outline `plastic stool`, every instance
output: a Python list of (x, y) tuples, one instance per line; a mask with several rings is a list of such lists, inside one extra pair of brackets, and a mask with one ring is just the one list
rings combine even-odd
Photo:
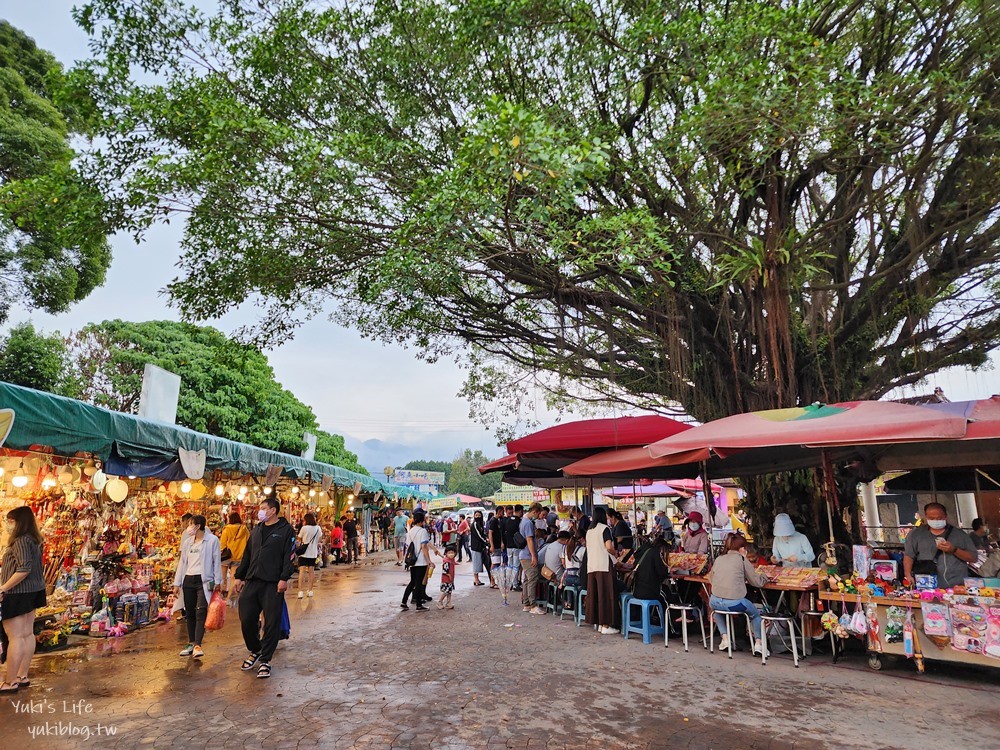
[(805, 659), (809, 654), (809, 650), (807, 647), (807, 640), (806, 629), (804, 626), (807, 618), (811, 617), (822, 618), (824, 612), (820, 611), (802, 611), (800, 614), (800, 622), (799, 627), (801, 631), (801, 640), (802, 642), (800, 658)]
[(762, 621), (762, 635), (761, 642), (762, 646), (761, 651), (762, 665), (766, 665), (768, 656), (769, 646), (767, 635), (767, 626), (772, 623), (781, 622), (787, 623), (789, 629), (789, 633), (794, 664), (797, 669), (799, 666), (799, 659), (797, 646), (796, 619), (794, 616), (788, 615), (766, 614), (762, 613), (761, 617)]
[(620, 606), (624, 618), (624, 612), (625, 612), (628, 601), (632, 598), (632, 594), (627, 591), (620, 594)]
[[(623, 625), (622, 630), (626, 641), (632, 632), (642, 635), (644, 644), (650, 644), (653, 636), (665, 632), (665, 615), (662, 603), (657, 599), (638, 599), (630, 596), (623, 611)], [(633, 624), (631, 615), (633, 607), (639, 607), (641, 612), (638, 624)], [(655, 609), (659, 614), (660, 626), (653, 626), (651, 620), (651, 612)]]
[(585, 611), (584, 606), (584, 601), (586, 598), (588, 593), (586, 589), (579, 589), (577, 597), (577, 603), (575, 617), (577, 627), (580, 627), (584, 618)]
[(722, 615), (726, 620), (728, 639), (728, 658), (732, 659), (732, 647), (734, 639), (734, 624), (733, 617), (740, 617), (745, 618), (749, 637), (752, 645), (754, 640), (750, 616), (743, 611), (714, 610), (709, 614), (713, 619), (712, 628), (710, 629), (709, 648), (710, 652), (714, 653), (714, 635), (715, 631), (714, 620), (714, 615)]
[(562, 606), (559, 612), (559, 619), (562, 620), (568, 609), (570, 615), (575, 618), (577, 610), (577, 599), (579, 590), (579, 586), (567, 586), (562, 589)]
[(558, 608), (559, 597), (558, 586), (554, 581), (546, 581), (547, 584), (545, 602), (543, 608), (547, 611), (552, 611), (554, 615)]
[[(694, 615), (699, 623), (701, 629), (703, 648), (708, 648), (704, 619), (701, 612), (700, 608), (691, 605), (669, 604), (667, 610), (668, 619), (671, 613), (676, 611), (681, 613), (682, 625), (682, 636), (685, 653), (689, 651), (688, 636), (688, 626), (687, 615), (689, 612)], [(669, 647), (669, 623), (665, 630), (665, 646)]]

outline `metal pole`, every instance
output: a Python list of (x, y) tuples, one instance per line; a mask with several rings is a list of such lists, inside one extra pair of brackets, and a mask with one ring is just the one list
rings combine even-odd
[(932, 497), (933, 502), (938, 503), (938, 495), (936, 485), (936, 478), (934, 468), (930, 466), (929, 475), (930, 483), (931, 487)]
[(714, 560), (714, 532), (716, 513), (716, 506), (707, 470), (707, 461), (702, 461), (700, 466), (704, 493), (710, 518), (710, 523), (708, 531), (709, 535), (709, 561)]

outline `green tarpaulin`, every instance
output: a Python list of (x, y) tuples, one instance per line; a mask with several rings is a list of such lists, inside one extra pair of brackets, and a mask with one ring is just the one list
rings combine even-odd
[(425, 500), (429, 495), (386, 483), (369, 476), (335, 466), (212, 436), (181, 427), (108, 410), (75, 400), (14, 385), (0, 381), (0, 408), (11, 408), (15, 414), (13, 426), (3, 446), (24, 451), (33, 446), (46, 446), (61, 456), (73, 456), (80, 452), (94, 455), (107, 462), (113, 454), (126, 460), (161, 459), (176, 460), (178, 447), (193, 451), (206, 450), (206, 470), (216, 470), (263, 476), (270, 466), (281, 466), (283, 476), (304, 479), (308, 475), (318, 484), (324, 476), (330, 476), (337, 486), (353, 488), (359, 482), (363, 492), (382, 492), (391, 498), (395, 492), (400, 498), (413, 497)]

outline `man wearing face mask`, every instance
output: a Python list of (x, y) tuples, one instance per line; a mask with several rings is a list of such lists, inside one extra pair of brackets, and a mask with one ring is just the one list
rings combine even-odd
[(968, 564), (977, 561), (976, 546), (966, 532), (948, 524), (946, 508), (942, 504), (931, 502), (924, 507), (924, 515), (926, 523), (915, 528), (908, 533), (905, 540), (903, 564), (905, 580), (912, 582), (915, 575), (937, 575), (939, 588), (947, 588), (962, 584), (965, 578), (969, 576)]
[[(259, 523), (254, 527), (242, 561), (235, 575), (234, 589), (239, 596), (239, 611), (244, 641), (250, 653), (241, 666), (242, 671), (249, 671), (259, 664), (257, 678), (269, 678), (271, 671), (270, 662), (279, 640), (283, 607), (284, 593), (294, 570), (295, 530), (280, 514), (280, 502), (271, 496), (260, 502), (258, 513)], [(262, 611), (264, 616), (263, 637), (260, 636), (259, 622)]]

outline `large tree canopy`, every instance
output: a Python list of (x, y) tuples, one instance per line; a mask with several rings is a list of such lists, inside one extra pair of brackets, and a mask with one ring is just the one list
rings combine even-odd
[(177, 418), (178, 424), (224, 438), (297, 455), (304, 448), (303, 431), (317, 435), (316, 459), (365, 474), (369, 473), (357, 463), (357, 456), (346, 449), (343, 437), (319, 430), (312, 410), (279, 384), (266, 357), (256, 348), (235, 343), (215, 328), (165, 321), (135, 323), (115, 320), (87, 326), (69, 340), (73, 374), (78, 382), (78, 391), (82, 400), (133, 414), (138, 409), (145, 363), (150, 363), (182, 376)]
[(556, 391), (583, 387), (598, 398), (651, 406), (679, 403), (700, 420), (749, 409), (879, 395), (951, 365), (980, 366), (1000, 341), (999, 275), (1000, 5), (986, 0), (681, 0), (671, 3), (503, 0), (318, 3), (305, 0), (227, 0), (213, 16), (175, 0), (91, 0), (78, 11), (78, 22), (94, 36), (95, 57), (73, 75), (104, 115), (91, 166), (110, 194), (127, 202), (137, 230), (172, 212), (187, 217), (181, 276), (169, 291), (191, 318), (219, 315), (248, 298), (272, 303), (258, 333), (270, 338), (324, 307), (370, 336), (416, 343), (428, 356), (471, 351), (470, 395), (500, 397), (506, 369), (547, 372)]
[(33, 41), (7, 22), (0, 20), (0, 322), (6, 319), (11, 305), (17, 303), (51, 312), (61, 312), (102, 284), (111, 259), (105, 204), (99, 192), (83, 180), (73, 164), (75, 154), (69, 142), (73, 133), (81, 130), (84, 120), (80, 100), (60, 97), (64, 72), (51, 54), (37, 48)]

